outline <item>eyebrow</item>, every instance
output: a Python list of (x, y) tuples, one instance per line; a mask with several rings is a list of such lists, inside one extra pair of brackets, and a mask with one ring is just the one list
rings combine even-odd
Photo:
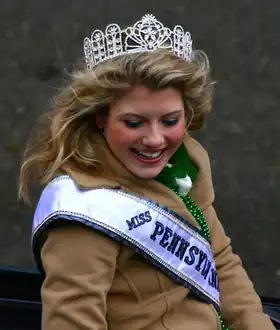
[[(123, 112), (125, 113), (121, 113), (120, 116), (121, 117), (127, 116), (131, 116), (136, 117), (140, 119), (144, 119), (147, 117), (143, 115), (139, 115), (138, 113), (134, 112)], [(183, 112), (184, 110), (182, 109), (180, 110), (174, 110), (168, 113), (163, 115), (162, 117), (166, 117), (179, 114)]]

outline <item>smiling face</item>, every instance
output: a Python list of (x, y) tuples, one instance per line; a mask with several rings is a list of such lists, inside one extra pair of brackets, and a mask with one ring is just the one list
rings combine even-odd
[(151, 179), (157, 176), (161, 171), (182, 142), (185, 130), (185, 114), (183, 101), (180, 92), (172, 88), (168, 88), (163, 90), (153, 91), (143, 86), (136, 87), (112, 105), (107, 118), (97, 118), (97, 126), (103, 127), (105, 138), (112, 152), (126, 168), (136, 176), (145, 179)]

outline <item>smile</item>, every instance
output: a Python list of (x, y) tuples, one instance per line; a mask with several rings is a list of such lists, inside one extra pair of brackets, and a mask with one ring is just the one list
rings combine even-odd
[(152, 153), (145, 152), (137, 150), (135, 150), (136, 154), (143, 157), (150, 159), (154, 159), (159, 157), (162, 154), (163, 150), (161, 151), (156, 152)]
[(132, 149), (133, 152), (137, 158), (137, 159), (147, 163), (153, 163), (157, 162), (161, 159), (164, 152), (164, 149), (159, 151), (153, 152), (146, 152), (135, 149)]

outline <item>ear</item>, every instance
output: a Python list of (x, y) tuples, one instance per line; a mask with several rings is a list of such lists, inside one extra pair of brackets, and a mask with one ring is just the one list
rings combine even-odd
[(96, 127), (100, 129), (104, 128), (105, 124), (106, 124), (106, 120), (105, 116), (99, 115), (97, 115), (95, 119), (96, 125)]

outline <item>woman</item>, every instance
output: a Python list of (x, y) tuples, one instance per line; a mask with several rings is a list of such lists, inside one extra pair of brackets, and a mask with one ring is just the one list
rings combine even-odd
[(41, 294), (43, 307), (42, 329), (84, 330), (95, 329), (146, 329), (203, 330), (226, 329), (274, 329), (268, 317), (262, 313), (261, 303), (237, 256), (233, 254), (230, 243), (212, 205), (214, 198), (208, 154), (199, 143), (189, 136), (189, 132), (200, 128), (211, 108), (212, 83), (209, 77), (207, 57), (202, 52), (193, 51), (190, 35), (177, 25), (172, 31), (165, 27), (151, 15), (146, 15), (133, 26), (121, 31), (117, 24), (109, 25), (104, 34), (98, 30), (93, 32), (91, 39), (86, 38), (84, 45), (87, 68), (74, 73), (70, 84), (57, 95), (52, 113), (46, 117), (46, 125), (40, 129), (40, 136), (30, 142), (21, 171), (20, 195), (28, 200), (28, 181), (33, 176), (46, 185), (36, 209), (33, 226), (33, 250), (37, 264), (45, 276)]

